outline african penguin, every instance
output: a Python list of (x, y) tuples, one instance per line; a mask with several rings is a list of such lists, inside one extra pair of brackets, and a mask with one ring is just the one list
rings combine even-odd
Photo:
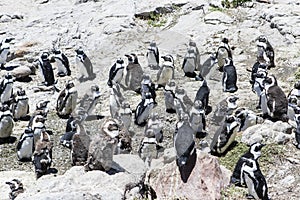
[(196, 75), (195, 71), (197, 66), (196, 67), (197, 63), (196, 64), (197, 60), (196, 55), (194, 48), (189, 48), (187, 51), (186, 55), (184, 56), (183, 65), (182, 63), (182, 68), (184, 72), (185, 76), (192, 78), (194, 78)]
[(263, 63), (265, 63), (268, 67), (268, 69), (275, 67), (275, 62), (274, 64), (275, 57), (274, 59), (275, 55), (274, 50), (267, 38), (266, 36), (262, 35), (257, 38), (256, 43), (258, 49), (257, 52), (257, 60), (258, 60)]
[(237, 80), (237, 75), (235, 65), (234, 67), (233, 62), (230, 58), (226, 58), (225, 61), (223, 68), (223, 73), (222, 82), (223, 90), (224, 92), (228, 92), (233, 93), (237, 91), (238, 89), (237, 84), (236, 86)]
[(296, 122), (295, 139), (296, 139), (296, 148), (299, 149), (300, 149), (300, 112), (296, 114), (295, 115), (295, 119), (294, 119)]
[(251, 159), (257, 162), (259, 158), (261, 155), (261, 150), (265, 145), (258, 142), (254, 142), (256, 143), (251, 144), (248, 151), (241, 156), (237, 162), (233, 171), (233, 173), (229, 182), (238, 186), (242, 186), (241, 181), (242, 181), (241, 172), (242, 166), (244, 162), (248, 159)]
[(43, 52), (38, 60), (38, 67), (40, 71), (40, 75), (42, 80), (42, 83), (46, 86), (50, 86), (54, 84), (55, 84), (55, 80), (52, 66), (49, 59), (49, 53), (47, 52)]
[(262, 94), (264, 91), (264, 87), (263, 82), (266, 77), (267, 77), (268, 73), (266, 69), (262, 68), (258, 68), (257, 72), (254, 75), (254, 81), (252, 86), (252, 90), (257, 94), (259, 98), (259, 102), (257, 107), (256, 107), (257, 109), (261, 109), (261, 104)]
[(150, 93), (148, 93), (145, 95), (145, 99), (142, 99), (140, 103), (137, 106), (135, 112), (135, 124), (139, 125), (140, 126), (144, 126), (147, 122), (149, 116), (154, 106), (153, 98), (152, 97)]
[(188, 49), (194, 49), (194, 52), (196, 57), (196, 61), (195, 70), (201, 71), (200, 66), (201, 68), (200, 63), (200, 55), (199, 50), (197, 46), (195, 41), (190, 40), (188, 46), (189, 46)]
[(76, 89), (73, 81), (68, 81), (66, 84), (65, 88), (61, 91), (57, 99), (56, 105), (56, 109), (58, 116), (63, 117), (67, 117), (75, 110), (77, 101), (78, 95), (77, 89)]
[(200, 100), (202, 103), (203, 108), (205, 111), (205, 113), (206, 115), (210, 113), (211, 111), (211, 107), (209, 105), (209, 101), (210, 89), (207, 84), (207, 81), (203, 79), (203, 81), (198, 81), (201, 82), (200, 86), (197, 92), (195, 97), (194, 102), (197, 100)]
[(190, 159), (191, 155), (196, 153), (195, 143), (194, 138), (194, 131), (190, 125), (189, 122), (189, 118), (187, 114), (184, 114), (184, 115), (181, 120), (182, 121), (177, 122), (175, 131), (174, 136), (174, 144), (176, 155), (176, 163), (179, 168), (181, 168), (189, 162), (189, 157)]
[[(156, 138), (156, 142), (159, 143), (161, 143), (163, 140), (163, 124), (159, 117), (158, 113), (151, 113), (149, 117), (149, 119), (146, 126), (145, 125), (145, 130), (144, 132), (146, 133), (148, 129), (152, 129), (154, 135), (152, 137)], [(151, 137), (149, 136), (145, 135), (148, 137)]]
[(234, 141), (240, 125), (239, 120), (233, 115), (226, 115), (225, 120), (223, 123), (223, 124), (216, 132), (211, 143), (210, 148), (212, 153), (217, 155), (221, 155), (224, 154), (229, 147)]
[(133, 54), (127, 55), (128, 54), (124, 55), (128, 58), (128, 64), (126, 67), (125, 86), (126, 84), (127, 89), (140, 93), (140, 89), (143, 76), (144, 72), (138, 60), (138, 59), (137, 55), (132, 53)]
[(85, 53), (82, 48), (81, 47), (75, 50), (76, 54), (76, 60), (75, 58), (76, 65), (79, 71), (79, 75), (78, 79), (81, 83), (82, 82), (89, 80), (94, 80), (92, 79), (96, 78), (96, 74), (93, 71), (93, 67), (91, 62), (89, 58)]
[(195, 132), (195, 136), (198, 137), (205, 137), (205, 133), (204, 133), (206, 128), (206, 124), (205, 113), (202, 103), (200, 100), (196, 100), (193, 106), (189, 112), (189, 121), (191, 126)]
[(118, 142), (115, 148), (114, 155), (121, 154), (129, 154), (132, 150), (132, 140), (127, 129), (124, 129), (123, 125), (120, 126), (122, 127), (121, 129), (118, 136)]
[(265, 64), (258, 61), (256, 61), (252, 67), (251, 72), (251, 76), (250, 83), (252, 86), (252, 88), (255, 81), (255, 79), (259, 70), (263, 70), (267, 72), (267, 66)]
[(89, 92), (85, 94), (83, 98), (81, 99), (79, 107), (80, 107), (86, 110), (88, 115), (91, 115), (93, 112), (101, 96), (101, 93), (98, 85), (93, 84), (92, 86), (91, 84), (90, 90)]
[(159, 87), (165, 87), (168, 82), (170, 79), (174, 79), (174, 70), (175, 68), (174, 64), (174, 60), (172, 56), (171, 55), (168, 55), (160, 57), (163, 58), (164, 61), (163, 64), (159, 70), (157, 74), (157, 83)]
[(112, 118), (119, 118), (118, 113), (121, 107), (123, 101), (122, 97), (119, 96), (118, 93), (116, 86), (117, 87), (114, 83), (110, 89), (110, 99), (109, 97), (110, 113)]
[(31, 126), (27, 126), (33, 130), (34, 140), (35, 144), (39, 139), (40, 141), (40, 138), (42, 134), (42, 132), (46, 130), (45, 123), (46, 119), (41, 115), (38, 115), (33, 119), (32, 124)]
[(17, 156), (19, 161), (28, 161), (32, 159), (33, 151), (34, 153), (34, 139), (33, 132), (31, 128), (27, 127), (28, 128), (25, 128), (24, 132), (21, 136), (17, 144)]
[(5, 39), (2, 40), (0, 44), (0, 67), (3, 68), (4, 68), (4, 66), (6, 63), (8, 55), (10, 52), (10, 45), (9, 43), (11, 40), (5, 38)]
[(54, 49), (53, 54), (54, 52), (54, 57), (53, 57), (55, 61), (57, 69), (57, 75), (61, 77), (68, 76), (72, 75), (71, 74), (70, 66), (69, 61), (65, 54), (59, 49)]
[(218, 70), (222, 72), (223, 71), (223, 67), (225, 64), (225, 60), (226, 58), (231, 59), (232, 59), (231, 47), (230, 49), (228, 42), (230, 41), (226, 38), (223, 38), (220, 44), (216, 53), (216, 57), (218, 65)]
[(297, 81), (294, 85), (292, 90), (289, 92), (288, 97), (287, 97), (290, 102), (290, 98), (292, 97), (295, 97), (296, 99), (295, 105), (300, 106), (300, 81)]
[(178, 116), (178, 119), (184, 113), (188, 114), (193, 105), (193, 104), (192, 100), (188, 97), (186, 90), (185, 90), (182, 88), (176, 88), (175, 93), (174, 105), (175, 105), (176, 112)]
[(253, 111), (246, 108), (239, 108), (235, 111), (234, 115), (239, 119), (241, 124), (239, 130), (239, 131), (243, 131), (247, 129), (247, 128), (256, 124), (262, 123), (263, 121), (263, 119), (255, 114)]
[(0, 105), (0, 139), (5, 139), (10, 137), (11, 136), (14, 125), (13, 117), (8, 105), (7, 104), (4, 104)]
[(165, 104), (166, 112), (169, 113), (176, 113), (176, 111), (174, 103), (175, 97), (176, 83), (174, 79), (172, 79), (171, 78), (164, 88), (164, 94)]
[(107, 83), (109, 87), (113, 87), (111, 86), (116, 83), (120, 84), (121, 81), (123, 77), (124, 65), (124, 60), (120, 58), (119, 58), (110, 69), (109, 74), (109, 78)]
[(254, 160), (250, 159), (246, 159), (246, 160), (242, 165), (241, 173), (242, 179), (242, 183), (245, 183), (248, 189), (248, 198), (253, 198), (257, 200), (269, 200), (267, 183), (264, 176), (259, 168), (258, 164), (259, 163)]
[(154, 69), (155, 70), (159, 69), (159, 51), (157, 46), (155, 42), (153, 41), (152, 41), (149, 46), (146, 55), (148, 63), (148, 67), (149, 65), (150, 69)]
[(143, 79), (141, 83), (141, 91), (142, 99), (145, 98), (146, 93), (150, 93), (152, 96), (154, 103), (155, 104), (157, 104), (155, 100), (156, 98), (155, 85), (152, 81), (149, 75), (148, 74), (144, 74), (143, 77)]
[[(138, 153), (141, 158), (146, 164), (147, 167), (150, 168), (151, 164), (153, 158), (157, 158), (157, 153), (158, 155), (157, 148), (157, 142), (155, 137), (153, 137), (155, 134), (153, 129), (147, 129), (145, 133), (146, 137), (144, 137), (140, 144)], [(148, 136), (150, 137), (147, 137)]]
[(278, 86), (275, 76), (271, 75), (267, 77), (266, 77), (264, 81), (263, 82), (266, 94), (266, 104), (268, 113), (267, 113), (271, 118), (281, 120), (285, 122), (289, 121), (288, 120), (287, 114), (288, 106), (288, 101), (286, 96), (282, 89)]
[(15, 200), (16, 198), (19, 194), (24, 192), (24, 190), (23, 185), (21, 181), (17, 179), (13, 179), (13, 180), (9, 182), (4, 182), (9, 185), (11, 190), (9, 194), (9, 199), (11, 200)]
[(123, 124), (127, 131), (129, 131), (130, 125), (131, 127), (132, 117), (132, 111), (130, 107), (130, 104), (127, 102), (123, 102), (121, 105), (121, 107), (118, 112), (119, 120), (120, 120), (124, 123)]
[(12, 75), (9, 73), (8, 73), (3, 77), (5, 78), (1, 81), (0, 88), (0, 97), (1, 103), (10, 103), (11, 99), (13, 95), (13, 85), (14, 81)]
[(13, 103), (11, 106), (12, 113), (15, 120), (24, 119), (28, 116), (29, 110), (29, 100), (27, 95), (26, 94), (25, 89), (24, 91), (21, 87), (17, 92), (17, 93), (14, 97)]

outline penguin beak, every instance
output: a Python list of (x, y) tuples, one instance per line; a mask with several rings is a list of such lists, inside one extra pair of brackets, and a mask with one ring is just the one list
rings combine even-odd
[(124, 55), (128, 58), (132, 57), (130, 55), (126, 54)]

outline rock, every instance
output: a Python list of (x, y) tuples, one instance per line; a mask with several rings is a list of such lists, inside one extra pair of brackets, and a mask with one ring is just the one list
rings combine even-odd
[(195, 199), (195, 197), (199, 197), (200, 193), (203, 200), (217, 199), (221, 199), (221, 189), (229, 184), (229, 180), (230, 174), (228, 170), (224, 170), (222, 171), (217, 158), (201, 151), (197, 150), (196, 162), (194, 167), (186, 183), (182, 182), (181, 176), (175, 161), (168, 164), (161, 168), (152, 169), (149, 173), (149, 183), (153, 188), (156, 192), (158, 199), (167, 199), (171, 197), (181, 199)]
[(231, 17), (224, 13), (219, 11), (214, 11), (210, 13), (205, 16), (204, 19), (205, 23), (210, 24), (216, 25), (221, 23), (228, 24), (232, 24), (234, 21)]
[(9, 15), (2, 15), (0, 18), (0, 23), (10, 22), (12, 19)]
[(25, 66), (19, 66), (15, 68), (14, 68), (11, 73), (15, 78), (20, 79), (18, 78), (23, 78), (27, 77), (32, 74), (32, 70), (29, 67)]
[[(137, 155), (124, 154), (120, 154), (118, 155), (114, 155), (113, 158), (114, 161), (112, 165), (112, 168), (117, 169), (119, 168), (120, 170), (122, 169), (128, 173), (132, 174), (138, 177), (142, 176), (146, 171), (147, 169), (142, 159)], [(131, 160), (130, 161), (130, 162), (127, 161)]]
[(173, 162), (176, 158), (176, 154), (175, 149), (173, 146), (172, 148), (166, 149), (164, 151), (163, 160), (164, 164), (167, 164)]

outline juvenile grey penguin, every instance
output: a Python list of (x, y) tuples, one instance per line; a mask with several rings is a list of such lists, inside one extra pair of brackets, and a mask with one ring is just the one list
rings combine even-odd
[(187, 51), (186, 55), (184, 56), (183, 65), (182, 63), (182, 68), (184, 72), (185, 76), (192, 78), (194, 78), (196, 75), (195, 71), (197, 66), (197, 61), (196, 54), (194, 48), (189, 48)]
[(157, 104), (155, 100), (156, 98), (155, 84), (152, 81), (149, 75), (148, 74), (144, 74), (143, 77), (143, 79), (141, 83), (141, 91), (142, 99), (145, 98), (146, 93), (150, 93), (152, 96), (154, 103), (155, 104)]
[(239, 120), (233, 115), (227, 115), (223, 124), (216, 132), (211, 143), (210, 148), (212, 153), (217, 155), (221, 155), (224, 154), (229, 147), (234, 141), (240, 125)]
[(190, 124), (194, 131), (195, 131), (196, 137), (205, 137), (206, 123), (205, 112), (203, 108), (202, 102), (200, 100), (196, 100), (193, 106), (189, 112), (189, 118)]
[(24, 190), (23, 185), (21, 181), (17, 179), (13, 179), (13, 180), (9, 182), (4, 182), (9, 185), (11, 190), (9, 194), (9, 199), (11, 200), (15, 200), (16, 198), (19, 194), (24, 192)]
[(87, 111), (87, 114), (90, 115), (92, 114), (96, 106), (99, 101), (101, 96), (101, 92), (100, 91), (99, 86), (94, 84), (95, 85), (91, 85), (90, 90), (89, 92), (85, 94), (83, 98), (81, 99), (79, 107), (80, 107)]
[(11, 136), (14, 125), (13, 117), (8, 105), (6, 104), (2, 104), (0, 107), (0, 139), (10, 138), (9, 137)]
[(148, 66), (151, 68), (149, 69), (153, 69), (155, 70), (159, 69), (159, 51), (157, 46), (155, 42), (153, 42), (155, 41), (151, 42), (148, 48), (147, 54), (146, 55), (148, 63)]
[(50, 167), (52, 163), (52, 152), (53, 144), (50, 140), (50, 137), (46, 131), (43, 131), (40, 139), (35, 144), (35, 150), (33, 154), (33, 162), (35, 169), (36, 177), (37, 179), (46, 174), (47, 174)]
[(10, 52), (10, 46), (9, 42), (12, 41), (6, 38), (2, 40), (0, 44), (0, 67), (3, 68), (4, 68), (4, 66), (6, 63), (8, 55)]
[(196, 58), (196, 63), (195, 70), (201, 71), (200, 60), (200, 53), (195, 41), (191, 40), (190, 40), (188, 45), (189, 45), (188, 49), (194, 49), (194, 51)]
[(178, 119), (184, 113), (188, 114), (193, 105), (193, 101), (189, 98), (186, 91), (182, 88), (176, 88), (175, 93), (174, 105), (175, 105), (176, 112), (178, 116)]
[(43, 52), (38, 60), (38, 67), (40, 71), (40, 76), (42, 80), (42, 84), (44, 84), (46, 86), (50, 86), (55, 84), (55, 81), (53, 69), (49, 59), (49, 53), (47, 52)]
[(127, 131), (129, 131), (130, 125), (131, 127), (132, 117), (132, 111), (130, 107), (130, 104), (126, 101), (121, 104), (121, 107), (118, 112), (119, 119), (123, 122), (123, 124)]
[(164, 95), (166, 111), (168, 113), (176, 113), (176, 111), (174, 103), (175, 97), (176, 83), (174, 79), (171, 79), (165, 87), (164, 90)]
[[(159, 117), (158, 113), (151, 113), (149, 117), (149, 119), (146, 126), (145, 127), (145, 133), (146, 133), (148, 129), (152, 129), (154, 134), (153, 136), (156, 138), (157, 143), (161, 143), (163, 140), (163, 124)], [(147, 137), (149, 137), (148, 135)]]
[(229, 44), (229, 40), (227, 38), (223, 38), (220, 44), (216, 53), (216, 57), (218, 65), (218, 70), (222, 72), (223, 71), (223, 67), (225, 64), (225, 59), (227, 58), (232, 59), (232, 55), (231, 48), (230, 49), (228, 42)]
[(200, 82), (200, 86), (197, 92), (195, 97), (194, 102), (197, 100), (200, 100), (201, 102), (206, 115), (210, 113), (211, 111), (211, 107), (209, 105), (209, 101), (210, 89), (207, 84), (207, 81), (203, 79), (202, 81), (198, 81)]
[(26, 94), (25, 89), (24, 91), (21, 87), (17, 92), (17, 93), (14, 97), (13, 104), (12, 102), (11, 108), (13, 116), (15, 120), (24, 119), (28, 116), (29, 110), (29, 99), (27, 95)]
[(140, 126), (144, 126), (147, 122), (149, 116), (154, 106), (154, 103), (152, 97), (150, 93), (147, 93), (144, 100), (143, 98), (140, 103), (137, 106), (135, 112), (135, 124), (139, 125)]
[(269, 200), (268, 193), (268, 188), (267, 183), (264, 176), (259, 168), (258, 164), (259, 163), (254, 160), (250, 159), (248, 159), (243, 163), (241, 171), (242, 180), (242, 184), (245, 183), (248, 189), (248, 193), (247, 197), (249, 198), (253, 198), (257, 200)]
[(78, 97), (78, 93), (73, 81), (68, 81), (66, 84), (65, 89), (62, 90), (59, 95), (56, 104), (56, 109), (58, 116), (63, 117), (67, 117), (74, 111), (75, 111), (76, 106)]
[(54, 52), (54, 57), (53, 57), (55, 61), (57, 69), (57, 75), (61, 77), (68, 76), (72, 75), (71, 74), (70, 66), (69, 61), (65, 54), (59, 49), (54, 49), (53, 54)]
[(123, 77), (124, 65), (124, 60), (120, 58), (114, 63), (114, 64), (111, 68), (109, 72), (109, 78), (107, 83), (109, 87), (113, 87), (111, 86), (116, 83), (119, 84), (120, 84), (121, 81)]
[(79, 71), (79, 76), (78, 80), (81, 82), (82, 82), (89, 80), (94, 80), (92, 79), (96, 78), (96, 74), (93, 71), (93, 66), (89, 58), (85, 53), (81, 47), (78, 49), (74, 51), (78, 54), (76, 54), (76, 60), (75, 58), (76, 65)]
[(262, 123), (264, 119), (256, 115), (253, 111), (246, 108), (239, 108), (235, 111), (234, 115), (239, 119), (240, 119), (240, 126), (239, 131), (243, 131), (252, 126), (256, 124)]
[(25, 128), (24, 132), (21, 136), (17, 144), (17, 156), (19, 161), (28, 161), (32, 159), (32, 157), (34, 150), (35, 146), (34, 145), (34, 139), (33, 132), (30, 127), (29, 129), (28, 127), (26, 128)]
[(128, 64), (126, 67), (125, 86), (126, 84), (127, 89), (140, 93), (140, 89), (143, 76), (144, 72), (138, 60), (138, 59), (137, 55), (132, 53), (133, 54), (127, 55), (128, 54), (124, 55), (128, 58)]
[(289, 121), (288, 120), (287, 112), (288, 110), (288, 101), (286, 96), (282, 89), (278, 86), (275, 76), (271, 75), (267, 77), (266, 77), (264, 81), (263, 82), (266, 94), (266, 104), (268, 113), (267, 113), (271, 118), (281, 120), (285, 122)]
[(255, 161), (258, 162), (258, 160), (261, 155), (261, 149), (266, 145), (256, 142), (252, 144), (251, 145), (248, 151), (241, 156), (235, 166), (233, 173), (231, 177), (230, 183), (232, 183), (238, 186), (242, 186), (242, 182), (241, 171), (243, 163), (247, 161), (246, 160), (250, 159)]
[(196, 153), (195, 143), (194, 138), (194, 131), (190, 125), (189, 122), (189, 118), (187, 114), (184, 114), (181, 120), (176, 125), (176, 127), (174, 135), (174, 145), (176, 153), (176, 163), (179, 168), (180, 168), (187, 164), (190, 156)]
[(110, 89), (110, 96), (109, 100), (110, 104), (109, 103), (110, 107), (110, 113), (112, 118), (118, 118), (119, 116), (119, 111), (123, 102), (123, 100), (124, 100), (122, 95), (120, 95), (116, 84), (114, 84)]
[(9, 73), (8, 73), (3, 77), (5, 78), (1, 81), (0, 88), (0, 97), (1, 103), (10, 103), (11, 99), (12, 101), (13, 91), (13, 85), (14, 81), (12, 75)]
[(174, 79), (174, 71), (175, 67), (174, 64), (174, 60), (172, 56), (173, 55), (168, 55), (160, 57), (163, 58), (164, 61), (163, 64), (159, 70), (157, 74), (157, 83), (159, 87), (165, 87), (167, 83), (168, 83), (170, 79)]
[(226, 58), (225, 61), (225, 63), (223, 67), (223, 74), (222, 81), (223, 91), (226, 92), (234, 93), (235, 92), (238, 90), (237, 83), (237, 75), (235, 65), (234, 67), (233, 62), (230, 58)]
[(143, 160), (149, 169), (151, 166), (152, 159), (158, 158), (157, 157), (157, 153), (158, 155), (157, 148), (157, 141), (155, 137), (155, 134), (153, 129), (147, 129), (145, 133), (145, 137), (143, 139), (140, 144), (138, 153), (142, 160)]
[(275, 55), (274, 50), (267, 38), (266, 36), (262, 35), (257, 38), (256, 43), (258, 49), (257, 54), (257, 60), (259, 60), (261, 62), (266, 64), (268, 69), (275, 67)]

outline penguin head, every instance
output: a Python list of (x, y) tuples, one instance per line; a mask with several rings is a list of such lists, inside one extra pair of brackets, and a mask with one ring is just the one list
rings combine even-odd
[(50, 101), (48, 100), (43, 100), (39, 101), (36, 105), (36, 109), (38, 110), (46, 108), (48, 104)]
[(116, 63), (121, 65), (124, 64), (124, 60), (122, 58), (118, 58), (120, 59), (117, 59)]
[(241, 119), (245, 119), (245, 118), (247, 114), (248, 113), (246, 108), (238, 108), (235, 112), (234, 114), (237, 118)]
[(98, 85), (95, 84), (91, 86), (91, 90), (94, 97), (96, 98), (101, 96), (101, 93)]
[(132, 53), (130, 55), (126, 54), (125, 56), (128, 58), (128, 62), (131, 63), (138, 64), (138, 58), (136, 54)]
[(274, 75), (272, 75), (265, 77), (265, 78), (262, 83), (263, 83), (263, 86), (269, 86), (267, 87), (276, 86), (278, 85), (277, 82), (277, 81)]
[(298, 81), (294, 84), (294, 88), (299, 90), (300, 88), (300, 81)]
[(254, 74), (256, 78), (263, 78), (267, 77), (268, 74), (266, 69), (260, 69)]
[(174, 64), (174, 60), (172, 55), (168, 54), (170, 55), (162, 56), (160, 57), (164, 59), (163, 60), (167, 62), (172, 62), (170, 63)]
[(84, 52), (82, 47), (80, 47), (74, 51), (79, 55), (84, 55)]
[(174, 79), (170, 79), (166, 86), (165, 87), (166, 90), (174, 90), (176, 86), (176, 83)]
[(148, 74), (144, 74), (143, 77), (143, 79), (141, 83), (142, 84), (148, 85), (151, 84), (151, 79), (149, 75)]
[(41, 56), (41, 59), (44, 60), (48, 60), (49, 54), (48, 52), (43, 52)]
[(13, 78), (11, 74), (12, 73), (8, 73), (5, 75), (5, 79), (12, 79)]
[(187, 52), (189, 53), (187, 54), (195, 54), (195, 50), (193, 48), (189, 48)]
[(237, 106), (236, 101), (240, 98), (238, 96), (232, 95), (226, 98), (228, 99), (226, 100), (228, 105), (227, 107), (230, 109), (234, 109), (238, 107)]
[(103, 123), (102, 129), (104, 133), (112, 138), (115, 138), (119, 136), (120, 126), (118, 122), (114, 119), (109, 119)]
[(267, 43), (268, 40), (266, 36), (264, 35), (260, 35), (257, 39), (258, 42)]
[(233, 123), (235, 120), (236, 122), (236, 120), (235, 116), (231, 115), (226, 115), (225, 118), (225, 123)]
[(226, 44), (230, 43), (229, 42), (228, 38), (223, 38), (221, 42)]
[(250, 152), (253, 156), (253, 157), (255, 160), (259, 158), (261, 155), (261, 150), (263, 146), (264, 148), (265, 144), (262, 144), (258, 142), (253, 143), (250, 147)]
[(0, 108), (1, 112), (4, 112), (9, 110), (9, 106), (6, 104), (2, 104), (1, 106), (0, 104)]
[(69, 89), (75, 87), (75, 85), (73, 81), (69, 80), (66, 84), (66, 89)]
[(33, 132), (31, 128), (32, 127), (26, 127), (24, 131), (25, 134), (33, 133)]
[(24, 91), (21, 87), (17, 92), (17, 96), (25, 96), (26, 94), (25, 89)]
[(189, 46), (194, 47), (196, 47), (196, 43), (194, 41), (190, 40), (189, 42)]
[(194, 107), (197, 109), (203, 109), (203, 104), (201, 100), (196, 100), (194, 103)]
[(233, 64), (233, 60), (231, 58), (227, 57), (225, 58), (224, 59), (225, 63), (224, 66), (232, 66)]
[(61, 50), (56, 48), (53, 50), (53, 53), (57, 55), (57, 54), (61, 54)]
[(156, 42), (152, 41), (150, 44), (150, 47), (156, 47)]

